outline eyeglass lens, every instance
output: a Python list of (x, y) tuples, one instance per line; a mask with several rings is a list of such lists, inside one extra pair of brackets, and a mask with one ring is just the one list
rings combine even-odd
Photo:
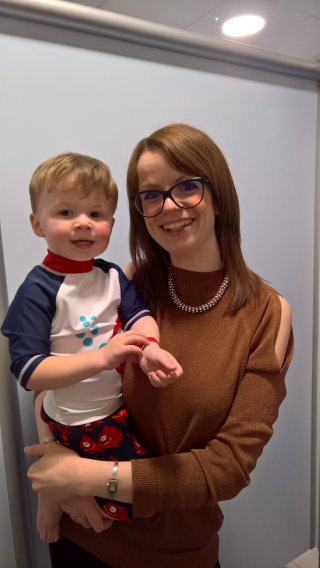
[(161, 213), (166, 198), (171, 197), (176, 205), (181, 208), (191, 208), (196, 206), (201, 202), (204, 191), (202, 181), (199, 179), (190, 179), (181, 182), (166, 192), (163, 192), (159, 190), (153, 190), (142, 192), (135, 197), (135, 204), (139, 212), (146, 217), (152, 217)]

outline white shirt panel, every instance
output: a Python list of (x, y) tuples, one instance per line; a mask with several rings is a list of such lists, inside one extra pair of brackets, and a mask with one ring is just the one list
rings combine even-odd
[[(106, 273), (95, 266), (92, 271), (84, 274), (67, 274), (59, 290), (56, 300), (57, 311), (52, 323), (51, 346), (51, 355), (67, 355), (95, 350), (107, 343), (113, 335), (118, 315), (118, 309), (121, 299), (120, 285), (117, 271), (112, 268)], [(122, 403), (121, 375), (115, 370), (101, 372), (95, 376), (81, 381), (81, 390), (78, 384), (48, 392), (45, 397), (44, 408), (48, 415), (55, 420), (64, 424), (74, 425), (100, 419), (114, 412)]]

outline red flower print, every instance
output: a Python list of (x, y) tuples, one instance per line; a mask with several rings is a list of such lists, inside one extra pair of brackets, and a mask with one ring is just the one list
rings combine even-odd
[(125, 409), (121, 409), (120, 411), (113, 415), (112, 414), (112, 419), (118, 422), (125, 422), (127, 419), (127, 410)]
[(61, 426), (57, 424), (56, 427), (57, 429), (60, 433), (61, 437), (61, 441), (64, 446), (69, 447), (70, 447), (69, 440), (68, 442), (69, 434), (69, 428), (66, 426)]
[(131, 437), (133, 441), (134, 448), (137, 454), (140, 455), (146, 455), (147, 453), (145, 449), (143, 448), (134, 435), (131, 435)]
[(88, 423), (80, 425), (81, 430), (88, 432), (92, 431), (94, 428), (102, 423), (102, 420), (98, 420), (92, 423)]
[(94, 442), (87, 434), (83, 435), (80, 441), (80, 446), (83, 451), (87, 453), (95, 453), (102, 452), (102, 450), (99, 446), (99, 445)]
[(121, 441), (122, 441), (123, 437), (121, 431), (113, 427), (111, 427), (105, 426), (102, 431), (97, 441), (100, 447), (101, 447), (105, 449), (119, 447)]
[(103, 511), (109, 516), (114, 519), (121, 521), (130, 521), (131, 519), (129, 518), (127, 509), (123, 506), (114, 502), (107, 502), (103, 507)]

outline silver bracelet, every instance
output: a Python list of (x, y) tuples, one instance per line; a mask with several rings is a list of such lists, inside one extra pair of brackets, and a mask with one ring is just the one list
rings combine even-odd
[(119, 482), (118, 473), (118, 468), (119, 462), (115, 460), (113, 467), (111, 476), (108, 482), (107, 483), (107, 488), (108, 496), (112, 499), (114, 499), (116, 493), (118, 488), (118, 480)]

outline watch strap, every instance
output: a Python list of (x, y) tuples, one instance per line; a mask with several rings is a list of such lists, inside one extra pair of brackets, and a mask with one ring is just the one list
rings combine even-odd
[(114, 463), (111, 476), (107, 483), (107, 488), (108, 496), (113, 499), (117, 491), (119, 478), (118, 477), (118, 468), (119, 462), (116, 460)]

